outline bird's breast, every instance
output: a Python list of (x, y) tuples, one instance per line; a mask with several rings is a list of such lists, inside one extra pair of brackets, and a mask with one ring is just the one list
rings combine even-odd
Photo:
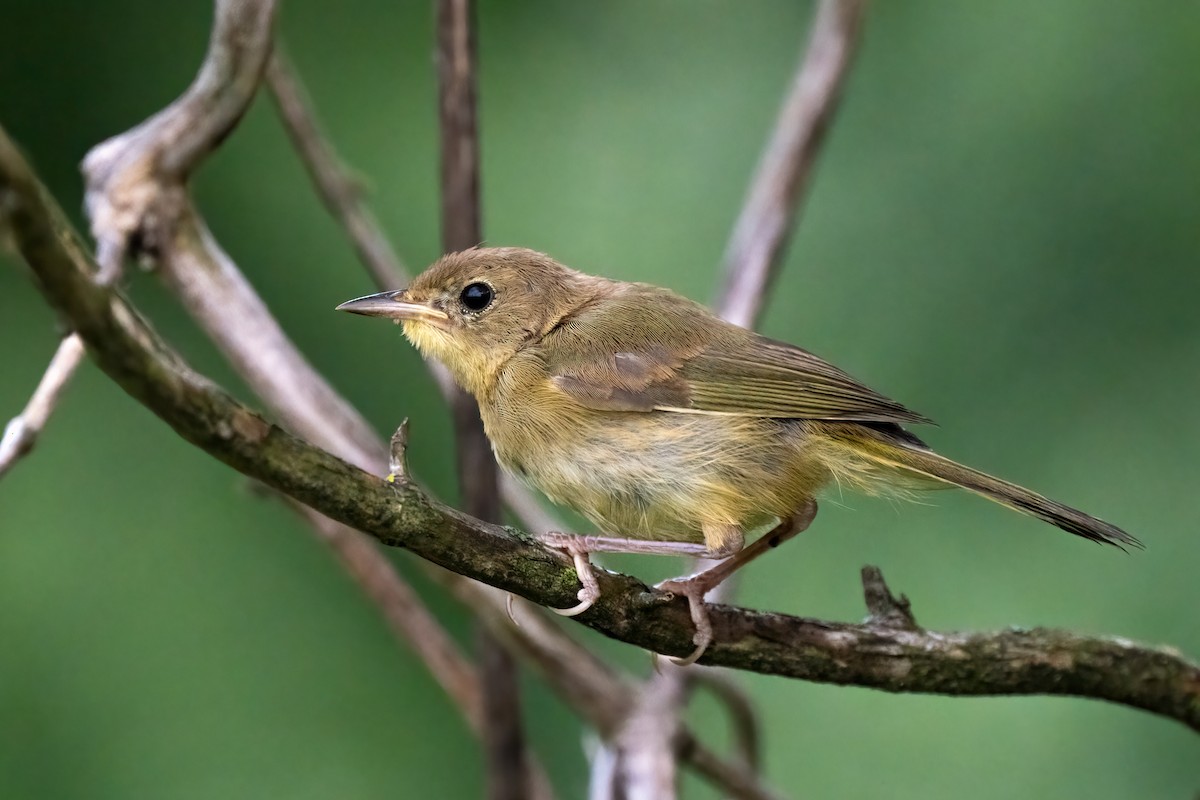
[[(608, 534), (641, 538), (700, 541), (705, 522), (754, 527), (791, 511), (797, 493), (788, 487), (801, 442), (777, 421), (682, 413), (599, 411), (577, 405), (548, 384), (527, 383), (517, 391), (498, 391), (481, 406), (485, 427), (499, 463), (512, 474), (546, 494), (553, 502), (572, 507)], [(815, 487), (805, 487), (800, 493), (815, 491)]]

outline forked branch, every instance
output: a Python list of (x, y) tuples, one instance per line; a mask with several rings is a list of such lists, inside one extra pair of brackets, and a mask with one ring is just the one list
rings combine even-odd
[[(568, 605), (577, 589), (574, 571), (566, 560), (519, 531), (478, 521), (433, 501), (421, 488), (401, 480), (390, 484), (315, 447), (269, 423), (187, 366), (115, 289), (94, 283), (86, 252), (11, 142), (0, 136), (0, 204), (12, 236), (48, 301), (72, 323), (105, 373), (187, 439), (224, 462), (332, 518), (371, 534), (386, 545), (404, 547), (439, 565), (545, 605)], [(965, 695), (1038, 694), (1094, 697), (1150, 711), (1200, 730), (1200, 668), (1170, 649), (1144, 647), (1125, 640), (1043, 629), (974, 633), (938, 633), (875, 622), (842, 624), (720, 606), (711, 612), (717, 640), (703, 659), (707, 663), (822, 682), (873, 687), (889, 691)], [(682, 655), (692, 650), (687, 602), (654, 592), (632, 577), (601, 571), (602, 600), (579, 619), (604, 634), (655, 652)]]

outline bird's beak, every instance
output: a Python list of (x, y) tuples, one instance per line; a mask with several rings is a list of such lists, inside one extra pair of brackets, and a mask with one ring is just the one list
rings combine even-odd
[(405, 290), (383, 292), (352, 299), (337, 306), (335, 310), (339, 310), (362, 315), (386, 317), (397, 321), (410, 320), (434, 323), (443, 323), (449, 319), (447, 314), (426, 304), (407, 301)]

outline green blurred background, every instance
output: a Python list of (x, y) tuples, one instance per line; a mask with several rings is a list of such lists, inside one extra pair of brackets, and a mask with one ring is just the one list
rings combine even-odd
[[(749, 606), (848, 620), (863, 616), (857, 569), (876, 563), (933, 629), (1049, 625), (1169, 644), (1200, 657), (1198, 450), (1200, 375), (1200, 4), (1025, 0), (1001, 4), (877, 3), (763, 330), (818, 352), (944, 426), (923, 433), (938, 449), (1119, 523), (1149, 544), (1144, 554), (1098, 548), (970, 497), (940, 492), (918, 506), (832, 495), (812, 532), (747, 571), (740, 599)], [(294, 515), (176, 436), (89, 365), (82, 370), (34, 455), (0, 483), (0, 796), (7, 798), (472, 797), (482, 790), (477, 747), (440, 691)], [(803, 42), (811, 6), (794, 2), (489, 2), (480, 4), (485, 227), (490, 242), (538, 247), (583, 270), (664, 284), (702, 300), (712, 298), (724, 243)], [(813, 797), (1192, 797), (1200, 788), (1200, 747), (1184, 726), (1112, 704), (1063, 698), (971, 699), (905, 696), (744, 675), (764, 717), (768, 778), (789, 793)], [(217, 235), (312, 360), (386, 433), (411, 416), (414, 465), (442, 496), (453, 497), (448, 420), (414, 354), (391, 327), (332, 313), (333, 305), (371, 286), (317, 200), (263, 97), (197, 179), (198, 199)], [(192, 77), (208, 40), (209, 2), (0, 0), (0, 122), (22, 143), (66, 208), (81, 208), (78, 162), (93, 143), (131, 126), (173, 99)], [(436, 130), (430, 3), (288, 1), (280, 27), (338, 146), (369, 183), (380, 218), (412, 266), (438, 255)], [(0, 417), (20, 410), (56, 345), (56, 321), (9, 255), (0, 269)], [(535, 681), (527, 681), (528, 730), (566, 799), (586, 792), (580, 723)], [(199, 368), (248, 395), (153, 277), (135, 275), (128, 292)], [(394, 559), (465, 642), (470, 624), (403, 553)], [(645, 654), (569, 626), (610, 657), (645, 674)], [(701, 697), (692, 717), (719, 744), (727, 739), (721, 710)], [(673, 571), (662, 559), (620, 562), (649, 579)], [(690, 795), (713, 796), (693, 780)]]

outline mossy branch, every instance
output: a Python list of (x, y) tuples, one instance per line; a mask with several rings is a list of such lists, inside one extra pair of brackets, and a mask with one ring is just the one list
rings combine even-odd
[[(349, 464), (279, 428), (190, 368), (116, 289), (94, 281), (96, 267), (78, 237), (11, 141), (0, 129), (0, 224), (31, 268), (41, 291), (83, 340), (91, 357), (113, 380), (186, 439), (223, 462), (326, 515), (455, 572), (515, 593), (542, 605), (565, 606), (573, 602), (578, 586), (571, 564), (518, 530), (477, 521), (437, 502), (408, 480), (389, 482)], [(821, 682), (870, 687), (887, 691), (971, 695), (1067, 695), (1108, 700), (1172, 718), (1200, 732), (1200, 668), (1171, 649), (1145, 647), (1116, 637), (1089, 637), (1048, 629), (969, 633), (936, 633), (918, 628), (909, 613), (887, 613), (888, 596), (878, 576), (865, 576), (874, 614), (866, 624), (844, 624), (721, 606), (712, 610), (716, 638), (703, 663)], [(655, 652), (682, 655), (690, 651), (692, 629), (686, 601), (652, 590), (630, 576), (600, 572), (602, 599), (578, 620), (611, 637)]]

